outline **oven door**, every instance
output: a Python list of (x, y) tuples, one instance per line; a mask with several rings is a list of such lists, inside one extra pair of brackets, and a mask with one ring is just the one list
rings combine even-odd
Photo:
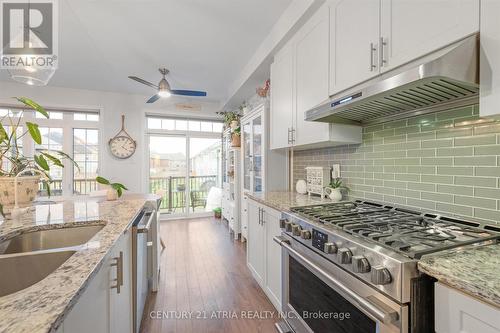
[(297, 333), (328, 333), (332, 332), (355, 333), (383, 333), (408, 332), (408, 305), (401, 305), (391, 300), (376, 290), (287, 235), (283, 235), (274, 239), (282, 248), (282, 298), (282, 309), (284, 318), (293, 331)]

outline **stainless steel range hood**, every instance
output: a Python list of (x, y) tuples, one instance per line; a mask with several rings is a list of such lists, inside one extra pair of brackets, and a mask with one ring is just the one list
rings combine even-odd
[(317, 107), (306, 112), (305, 119), (311, 121), (364, 124), (382, 118), (387, 119), (410, 113), (414, 111), (434, 109), (440, 105), (453, 104), (457, 101), (479, 96), (479, 67), (478, 36), (474, 35), (414, 62), (383, 74), (362, 85), (353, 88), (333, 96)]

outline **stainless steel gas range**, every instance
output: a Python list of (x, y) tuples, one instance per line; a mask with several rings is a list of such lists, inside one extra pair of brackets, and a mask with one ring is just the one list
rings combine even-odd
[(434, 332), (433, 280), (417, 271), (417, 261), (424, 255), (472, 244), (484, 244), (498, 242), (500, 229), (496, 227), (362, 201), (356, 201), (292, 208), (290, 213), (285, 213), (280, 223), (282, 235), (273, 239), (282, 246), (282, 311), (287, 325), (277, 324), (278, 331), (285, 332), (288, 328), (297, 333), (309, 332), (378, 333), (398, 332), (425, 333)]

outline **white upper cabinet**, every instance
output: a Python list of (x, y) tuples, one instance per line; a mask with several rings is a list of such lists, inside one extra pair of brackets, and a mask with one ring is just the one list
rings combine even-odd
[(330, 71), (329, 73), (330, 61), (329, 51), (330, 47), (330, 10), (329, 3), (325, 3), (318, 10), (277, 54), (271, 67), (271, 149), (292, 147), (299, 149), (357, 143), (361, 143), (361, 127), (331, 124), (305, 121), (305, 112), (328, 99), (329, 93)]
[(329, 97), (329, 75), (328, 71), (329, 65), (329, 12), (327, 6), (323, 6), (304, 26), (297, 35), (296, 53), (296, 132), (294, 133), (295, 145), (305, 145), (329, 140), (328, 124), (324, 123), (312, 122), (304, 120), (305, 112), (324, 101)]
[(285, 148), (291, 146), (291, 131), (293, 127), (293, 113), (294, 115), (293, 104), (293, 46), (290, 42), (280, 53), (275, 56), (273, 64), (271, 66), (271, 107), (270, 124), (271, 128), (270, 135), (270, 145), (271, 149)]
[(381, 0), (381, 33), (379, 43), (382, 47), (379, 54), (380, 58), (379, 65), (382, 71), (387, 71), (448, 45), (476, 32), (479, 31), (479, 0)]
[(480, 30), (481, 36), (480, 41), (481, 45), (480, 52), (480, 115), (484, 117), (494, 116), (498, 117), (500, 114), (500, 23), (499, 15), (500, 11), (500, 0), (481, 0), (481, 25)]
[(380, 2), (377, 0), (338, 0), (331, 2), (330, 7), (330, 95), (332, 95), (369, 79), (379, 74), (378, 61), (378, 45), (380, 33)]

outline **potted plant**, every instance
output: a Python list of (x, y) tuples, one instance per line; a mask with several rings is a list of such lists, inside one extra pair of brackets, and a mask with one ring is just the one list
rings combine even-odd
[(112, 183), (107, 179), (103, 177), (98, 176), (96, 179), (97, 183), (109, 186), (108, 190), (107, 191), (107, 200), (111, 201), (116, 200), (120, 197), (122, 196), (124, 190), (129, 190), (123, 184), (119, 183)]
[(240, 147), (241, 145), (241, 128), (238, 126), (239, 127), (235, 128), (231, 135), (231, 146), (234, 147)]
[(340, 190), (345, 190), (347, 193), (350, 189), (342, 183), (344, 182), (339, 178), (335, 178), (330, 182), (330, 186), (325, 188), (325, 190), (330, 199), (335, 202), (338, 202), (342, 200), (342, 191)]
[(234, 130), (235, 128), (239, 126), (239, 121), (241, 117), (241, 114), (235, 111), (223, 111), (221, 112), (216, 112), (219, 114), (223, 116), (224, 118), (224, 122), (225, 128), (230, 128)]
[[(51, 181), (50, 172), (52, 166), (63, 167), (62, 159), (69, 159), (78, 169), (78, 164), (67, 154), (62, 151), (55, 150), (47, 151), (36, 151), (33, 156), (25, 156), (20, 148), (20, 140), (25, 137), (30, 138), (35, 144), (42, 144), (42, 138), (38, 124), (31, 122), (26, 122), (26, 127), (21, 126), (21, 122), (24, 111), (20, 111), (20, 113), (14, 116), (10, 112), (6, 115), (0, 118), (0, 212), (2, 215), (9, 214), (16, 203), (16, 197), (18, 206), (27, 206), (34, 200), (38, 190), (40, 180), (50, 197), (50, 185)], [(30, 99), (25, 97), (13, 97), (26, 108), (44, 116), (46, 118), (50, 118), (45, 109), (37, 103)], [(8, 124), (5, 128), (3, 124)]]
[(220, 219), (222, 215), (222, 209), (220, 207), (216, 207), (218, 208), (213, 209), (214, 215), (215, 218)]

